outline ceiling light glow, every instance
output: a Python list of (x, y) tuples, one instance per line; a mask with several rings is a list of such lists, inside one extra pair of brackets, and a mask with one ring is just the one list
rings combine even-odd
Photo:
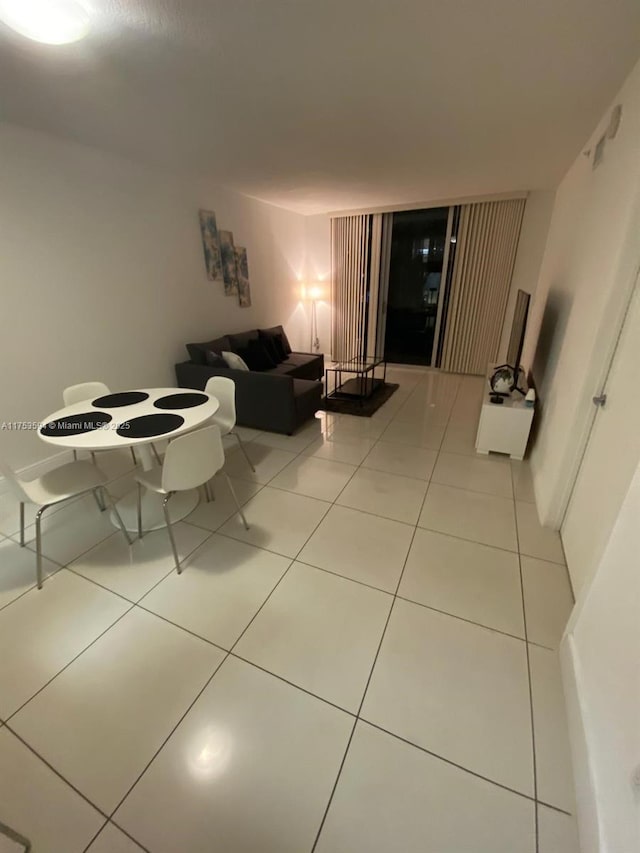
[(78, 0), (0, 0), (0, 20), (20, 34), (36, 41), (48, 44), (64, 44), (78, 41), (88, 34), (90, 23), (89, 14), (85, 6)]

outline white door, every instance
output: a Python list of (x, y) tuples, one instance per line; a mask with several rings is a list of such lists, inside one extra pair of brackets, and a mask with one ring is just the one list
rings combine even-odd
[(598, 564), (627, 490), (640, 459), (640, 283), (637, 282), (610, 367), (603, 391), (607, 401), (598, 408), (581, 466), (561, 529), (561, 534), (576, 598)]

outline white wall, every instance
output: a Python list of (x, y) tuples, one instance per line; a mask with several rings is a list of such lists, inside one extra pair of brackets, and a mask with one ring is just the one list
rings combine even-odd
[[(202, 186), (136, 165), (103, 152), (3, 124), (0, 128), (0, 342), (3, 371), (0, 377), (0, 421), (38, 421), (60, 407), (63, 386), (98, 378), (114, 388), (175, 385), (174, 363), (188, 358), (183, 343), (259, 326), (283, 322), (294, 347), (306, 348), (308, 328), (300, 299), (300, 280), (305, 273), (305, 217), (222, 189)], [(216, 210), (218, 226), (232, 230), (237, 243), (248, 248), (253, 307), (242, 310), (234, 297), (224, 297), (222, 283), (206, 280), (198, 220), (200, 207)], [(51, 455), (51, 450), (32, 433), (0, 432), (3, 450), (17, 468)]]
[[(623, 104), (622, 122), (616, 138), (607, 141), (603, 163), (593, 171), (592, 158), (579, 154), (558, 188), (538, 285), (529, 324), (523, 362), (531, 366), (539, 397), (539, 426), (531, 457), (536, 497), (541, 521), (558, 527), (566, 503), (592, 413), (591, 397), (598, 391), (613, 343), (612, 330), (622, 313), (640, 258), (640, 64), (637, 65), (612, 103)], [(584, 149), (592, 149), (608, 125), (610, 113), (608, 109)]]
[(589, 590), (576, 606), (562, 646), (563, 668), (567, 683), (572, 686), (568, 700), (570, 730), (577, 774), (577, 797), (582, 853), (636, 853), (640, 848), (640, 774), (640, 742), (640, 666), (638, 656), (640, 645), (640, 576), (639, 567), (640, 541), (640, 470), (638, 468), (626, 497), (606, 550)]
[[(530, 294), (533, 302), (547, 239), (556, 190), (551, 191), (532, 191), (527, 197), (514, 267), (511, 285), (500, 342), (498, 361), (505, 361), (506, 357), (518, 290), (521, 289)], [(530, 368), (530, 364), (524, 364), (525, 372)]]

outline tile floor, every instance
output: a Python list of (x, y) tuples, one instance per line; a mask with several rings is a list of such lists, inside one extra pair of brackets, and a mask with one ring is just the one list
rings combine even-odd
[[(477, 378), (390, 367), (389, 378), (401, 387), (371, 420), (322, 414), (292, 437), (243, 430), (256, 473), (234, 448), (226, 463), (251, 527), (239, 524), (225, 482), (215, 482), (216, 501), (202, 504), (175, 528), (185, 572), (175, 574), (165, 531), (149, 534), (129, 548), (89, 498), (52, 512), (43, 528), (47, 578), (41, 592), (34, 588), (34, 553), (17, 545), (17, 509), (5, 495), (0, 502), (0, 819), (33, 840), (34, 853), (313, 853), (578, 853), (573, 793), (557, 648), (573, 601), (558, 535), (539, 526), (528, 465), (500, 457), (476, 458), (473, 445), (482, 384)], [(132, 488), (127, 457), (101, 456), (117, 496)]]

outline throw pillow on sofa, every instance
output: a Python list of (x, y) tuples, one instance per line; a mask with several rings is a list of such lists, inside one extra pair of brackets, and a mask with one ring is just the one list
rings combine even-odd
[(246, 348), (242, 349), (239, 353), (246, 363), (251, 371), (264, 371), (272, 369), (277, 366), (277, 361), (272, 358), (267, 350), (260, 340), (251, 340)]
[(206, 353), (206, 362), (207, 366), (217, 368), (226, 368), (228, 367), (227, 363), (223, 357), (219, 354), (209, 349)]
[(282, 326), (277, 326), (267, 329), (258, 330), (258, 335), (268, 335), (277, 340), (280, 336), (280, 343), (283, 349), (285, 359), (292, 351), (292, 349)]
[(282, 346), (278, 347), (275, 339), (272, 335), (259, 331), (259, 340), (262, 344), (273, 361), (276, 366), (286, 358)]
[(228, 367), (232, 369), (249, 371), (249, 368), (245, 361), (237, 354), (231, 352), (223, 351), (222, 356)]
[(208, 351), (219, 353), (233, 349), (230, 345), (228, 337), (223, 336), (207, 342), (186, 344), (190, 359), (194, 364), (206, 365), (206, 355)]

